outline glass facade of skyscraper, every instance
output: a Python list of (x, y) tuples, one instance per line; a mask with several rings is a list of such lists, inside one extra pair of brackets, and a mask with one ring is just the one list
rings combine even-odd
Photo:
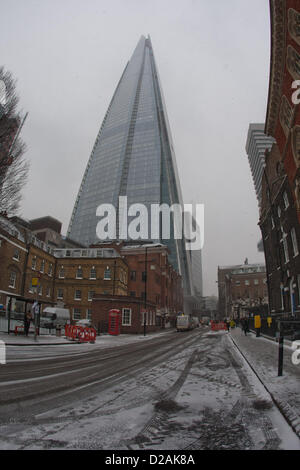
[[(96, 214), (97, 207), (102, 204), (113, 204), (119, 214), (122, 210), (119, 206), (119, 196), (126, 196), (128, 206), (137, 203), (145, 205), (151, 215), (150, 204), (182, 204), (182, 200), (175, 158), (167, 116), (150, 39), (142, 36), (130, 60), (126, 66), (110, 104), (95, 142), (77, 197), (68, 229), (68, 237), (85, 245), (97, 242), (96, 228), (98, 221)], [(170, 260), (173, 265), (182, 275), (186, 293), (191, 293), (191, 268), (189, 259), (186, 255), (184, 240), (175, 240), (171, 229), (170, 240), (154, 239), (167, 245), (170, 251)], [(149, 220), (149, 239), (151, 238)]]

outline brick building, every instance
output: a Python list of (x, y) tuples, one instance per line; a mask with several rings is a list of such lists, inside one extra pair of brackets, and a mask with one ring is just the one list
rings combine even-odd
[(168, 259), (168, 248), (160, 244), (146, 244), (137, 246), (127, 245), (123, 245), (121, 249), (121, 254), (125, 257), (129, 267), (128, 292), (131, 297), (139, 297), (155, 304), (157, 308), (157, 315), (161, 315), (165, 317), (166, 323), (174, 322), (174, 318), (179, 312), (183, 310), (183, 295), (182, 278), (173, 268)]
[(56, 258), (55, 273), (55, 286), (53, 296), (54, 300), (65, 304), (65, 307), (70, 309), (73, 321), (83, 318), (91, 319), (92, 311), (92, 300), (95, 295), (127, 296), (128, 268), (126, 261), (115, 248), (110, 247), (99, 248), (71, 249), (55, 249), (53, 252)]
[(300, 116), (299, 105), (294, 102), (295, 86), (293, 82), (300, 79), (300, 0), (270, 0), (271, 28), (271, 57), (269, 91), (265, 130), (265, 134), (275, 138), (280, 154), (282, 163), (285, 170), (292, 195), (297, 209), (298, 220), (300, 223)]
[[(127, 295), (128, 266), (125, 261), (116, 250), (108, 248), (98, 249), (77, 248), (61, 249), (56, 249), (35, 237), (27, 228), (22, 231), (6, 218), (0, 216), (0, 304), (7, 308), (9, 299), (12, 299), (12, 313), (23, 313), (31, 308), (34, 301), (38, 300), (42, 311), (46, 306), (59, 304), (70, 310), (71, 320), (77, 320), (91, 317), (91, 302), (94, 294), (108, 294)], [(38, 286), (33, 285), (36, 278)]]
[[(168, 249), (162, 245), (125, 246), (121, 243), (113, 244), (105, 243), (87, 247), (78, 247), (58, 248), (37, 238), (24, 221), (18, 220), (16, 225), (6, 218), (0, 216), (0, 303), (6, 310), (10, 299), (12, 300), (11, 314), (24, 313), (30, 309), (34, 301), (39, 301), (41, 313), (48, 305), (58, 305), (70, 309), (70, 320), (91, 319), (93, 299), (97, 299), (96, 317), (92, 320), (95, 325), (108, 321), (99, 317), (101, 311), (108, 315), (107, 305), (115, 307), (119, 305), (126, 318), (124, 326), (126, 332), (138, 332), (138, 326), (145, 322), (148, 329), (154, 329), (174, 324), (177, 313), (182, 310), (183, 296), (181, 277), (168, 262)], [(128, 318), (130, 312), (130, 325)]]
[(116, 308), (120, 310), (122, 319), (121, 332), (134, 333), (142, 332), (145, 323), (148, 331), (154, 331), (160, 328), (174, 326), (177, 313), (183, 310), (183, 297), (182, 278), (173, 268), (168, 259), (168, 248), (160, 244), (150, 244), (134, 245), (121, 243), (117, 246), (128, 265), (128, 293), (126, 297), (113, 298), (109, 296), (95, 296), (93, 302), (92, 323), (102, 331), (106, 330), (108, 323), (108, 313), (111, 308)]
[(266, 166), (264, 170), (262, 181), (262, 204), (259, 224), (262, 232), (266, 263), (270, 307), (270, 313), (294, 313), (300, 310), (300, 259), (298, 246), (300, 238), (300, 116), (299, 105), (295, 99), (299, 92), (295, 91), (295, 81), (300, 80), (300, 0), (270, 0), (271, 28), (271, 56), (269, 90), (268, 102), (265, 129), (265, 134), (274, 138), (276, 143), (272, 147), (271, 151), (266, 153)]
[(144, 332), (151, 332), (156, 331), (161, 328), (165, 327), (161, 315), (156, 315), (156, 304), (143, 300), (143, 299), (130, 296), (116, 296), (96, 295), (93, 300), (92, 305), (92, 325), (101, 333), (108, 331), (109, 313), (110, 309), (115, 309), (119, 310), (121, 315), (120, 332), (121, 334), (126, 333), (136, 334)]
[(294, 313), (300, 309), (300, 260), (298, 242), (300, 239), (300, 228), (294, 199), (285, 169), (282, 163), (281, 156), (278, 146), (274, 144), (270, 153), (266, 153), (266, 166), (263, 177), (263, 195), (259, 225), (262, 233), (266, 263), (269, 297), (269, 309), (271, 314), (280, 313)]
[(245, 316), (254, 307), (266, 306), (268, 303), (268, 294), (265, 265), (261, 264), (249, 264), (246, 260), (243, 265), (228, 266), (218, 267), (219, 310), (219, 318), (235, 318)]

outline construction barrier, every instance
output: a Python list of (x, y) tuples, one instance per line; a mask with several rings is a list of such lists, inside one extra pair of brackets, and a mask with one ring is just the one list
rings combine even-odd
[(225, 322), (221, 322), (215, 323), (217, 322), (211, 322), (211, 330), (214, 331), (227, 330), (227, 326)]
[(94, 343), (96, 338), (96, 330), (93, 328), (74, 325), (66, 325), (65, 328), (65, 334), (66, 338), (71, 340), (81, 342), (79, 343), (86, 342)]

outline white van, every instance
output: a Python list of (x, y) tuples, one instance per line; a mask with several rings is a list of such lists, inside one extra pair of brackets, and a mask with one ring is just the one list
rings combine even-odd
[(49, 328), (64, 327), (65, 325), (70, 323), (70, 314), (69, 309), (62, 308), (58, 307), (46, 307), (41, 314), (40, 319), (40, 326), (44, 328)]

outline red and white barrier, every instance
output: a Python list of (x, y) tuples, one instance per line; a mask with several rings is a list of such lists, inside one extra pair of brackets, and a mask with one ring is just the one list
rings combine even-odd
[(86, 342), (94, 343), (96, 338), (96, 331), (94, 328), (86, 327), (75, 325), (66, 325), (65, 328), (65, 334), (66, 338), (71, 340), (81, 342), (79, 343)]

